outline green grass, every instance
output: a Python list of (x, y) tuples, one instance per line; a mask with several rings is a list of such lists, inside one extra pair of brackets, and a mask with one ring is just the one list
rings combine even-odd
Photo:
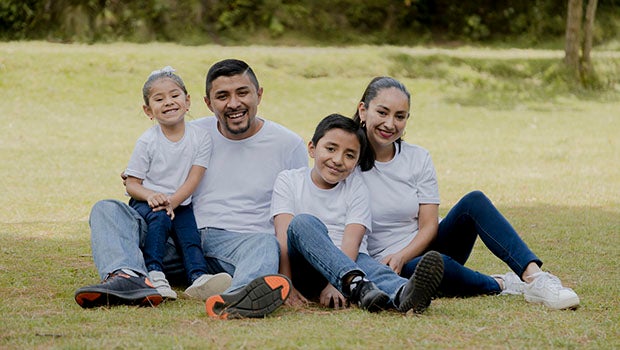
[[(602, 78), (597, 90), (582, 90), (566, 82), (559, 66), (562, 52), (465, 48), (451, 50), (374, 46), (344, 48), (179, 46), (170, 44), (59, 45), (36, 42), (0, 43), (0, 119), (4, 128), (1, 139), (0, 196), (0, 348), (306, 348), (327, 349), (364, 348), (620, 348), (620, 275), (615, 264), (620, 258), (620, 53), (595, 51), (595, 68)], [(185, 80), (193, 101), (191, 115), (195, 118), (209, 114), (202, 100), (205, 72), (214, 61), (230, 57), (243, 58), (253, 66), (265, 91), (259, 113), (290, 128), (308, 140), (317, 121), (334, 111), (351, 116), (365, 86), (374, 75), (395, 75), (412, 91), (412, 114), (405, 138), (430, 150), (438, 173), (442, 198), (441, 213), (445, 213), (464, 193), (477, 188), (485, 191), (545, 263), (544, 267), (557, 275), (580, 295), (582, 303), (578, 311), (552, 311), (525, 302), (521, 297), (483, 297), (436, 300), (426, 314), (416, 317), (390, 312), (372, 315), (355, 309), (334, 311), (313, 307), (306, 309), (282, 308), (265, 320), (220, 321), (208, 319), (201, 303), (182, 299), (153, 309), (125, 307), (83, 310), (72, 300), (75, 288), (98, 281), (90, 253), (88, 217), (92, 204), (103, 198), (125, 199), (119, 175), (128, 160), (136, 138), (152, 124), (141, 112), (141, 86), (150, 71), (171, 64)], [(467, 265), (486, 273), (505, 273), (508, 268), (478, 243)]]

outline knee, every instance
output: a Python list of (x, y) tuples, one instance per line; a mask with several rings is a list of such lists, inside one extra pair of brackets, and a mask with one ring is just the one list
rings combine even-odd
[(472, 207), (474, 208), (479, 207), (482, 205), (487, 205), (491, 203), (487, 196), (481, 191), (479, 190), (475, 190), (465, 195), (462, 199), (463, 203), (467, 205), (468, 207)]
[(112, 216), (115, 211), (121, 210), (123, 206), (127, 206), (126, 204), (117, 200), (109, 199), (101, 200), (94, 204), (91, 210), (90, 215), (90, 220)]
[(315, 216), (310, 214), (299, 214), (294, 216), (289, 225), (288, 232), (288, 237), (302, 235), (309, 231), (316, 231), (317, 228), (321, 231), (327, 232), (327, 228), (323, 222)]

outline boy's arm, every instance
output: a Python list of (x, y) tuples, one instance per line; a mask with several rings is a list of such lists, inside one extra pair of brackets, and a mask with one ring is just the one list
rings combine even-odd
[(197, 187), (205, 174), (206, 168), (197, 165), (193, 165), (190, 169), (186, 180), (169, 199), (172, 209), (176, 208), (188, 198), (190, 197)]
[[(292, 281), (292, 272), (288, 252), (288, 244), (287, 233), (289, 225), (294, 216), (291, 214), (286, 214), (279, 214), (274, 217), (274, 224), (276, 235), (280, 248), (279, 271), (282, 274), (286, 276)], [(308, 303), (307, 299), (292, 285), (291, 291), (286, 303), (292, 306), (298, 306)]]
[(341, 249), (345, 254), (354, 261), (356, 261), (359, 251), (360, 246), (363, 238), (366, 232), (366, 227), (363, 225), (354, 223), (346, 225), (344, 230), (342, 243), (341, 245)]
[(293, 218), (293, 214), (286, 214), (282, 213), (284, 214), (279, 214), (274, 217), (274, 224), (276, 235), (280, 248), (279, 273), (280, 273), (292, 279), (292, 275), (288, 253), (288, 246), (287, 233), (288, 227)]

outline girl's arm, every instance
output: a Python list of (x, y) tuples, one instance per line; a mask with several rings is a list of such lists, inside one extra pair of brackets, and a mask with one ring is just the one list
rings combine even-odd
[[(274, 224), (276, 235), (280, 248), (279, 273), (285, 275), (292, 281), (292, 272), (288, 252), (288, 244), (287, 235), (288, 227), (293, 218), (293, 214), (279, 214), (274, 217)], [(292, 306), (297, 306), (305, 304), (308, 302), (306, 298), (292, 286), (291, 291), (286, 303)]]
[(146, 188), (142, 185), (143, 179), (135, 178), (137, 177), (127, 176), (125, 181), (126, 185), (126, 190), (129, 195), (134, 199), (140, 201), (146, 201), (151, 208), (155, 208), (166, 205), (169, 203), (166, 195), (150, 190)]
[(390, 267), (398, 274), (400, 274), (403, 265), (414, 258), (423, 254), (437, 235), (438, 229), (438, 204), (421, 204), (419, 208), (419, 213), (418, 220), (419, 228), (418, 233), (407, 246), (397, 253), (387, 256), (382, 262)]
[(179, 187), (175, 193), (169, 197), (171, 209), (175, 209), (188, 198), (190, 197), (197, 187), (205, 174), (206, 168), (197, 165), (193, 165), (190, 169), (187, 178), (183, 184)]
[(345, 226), (341, 248), (341, 249), (345, 255), (346, 255), (354, 261), (356, 261), (359, 251), (360, 246), (364, 235), (366, 232), (366, 227), (361, 224), (349, 224)]

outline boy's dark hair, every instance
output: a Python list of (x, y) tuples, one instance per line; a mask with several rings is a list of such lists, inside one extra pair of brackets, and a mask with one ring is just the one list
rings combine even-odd
[(362, 171), (367, 171), (373, 168), (375, 159), (375, 155), (373, 150), (368, 143), (366, 133), (361, 127), (359, 122), (339, 114), (331, 114), (320, 121), (316, 128), (311, 141), (316, 146), (318, 142), (329, 130), (336, 129), (340, 129), (354, 134), (357, 138), (360, 144), (360, 153), (358, 163)]
[(245, 74), (247, 73), (251, 81), (258, 91), (259, 87), (259, 83), (255, 74), (249, 65), (243, 61), (235, 59), (225, 59), (214, 64), (209, 70), (206, 77), (205, 92), (208, 99), (212, 86), (212, 82), (219, 77), (223, 76), (228, 77), (241, 74)]

